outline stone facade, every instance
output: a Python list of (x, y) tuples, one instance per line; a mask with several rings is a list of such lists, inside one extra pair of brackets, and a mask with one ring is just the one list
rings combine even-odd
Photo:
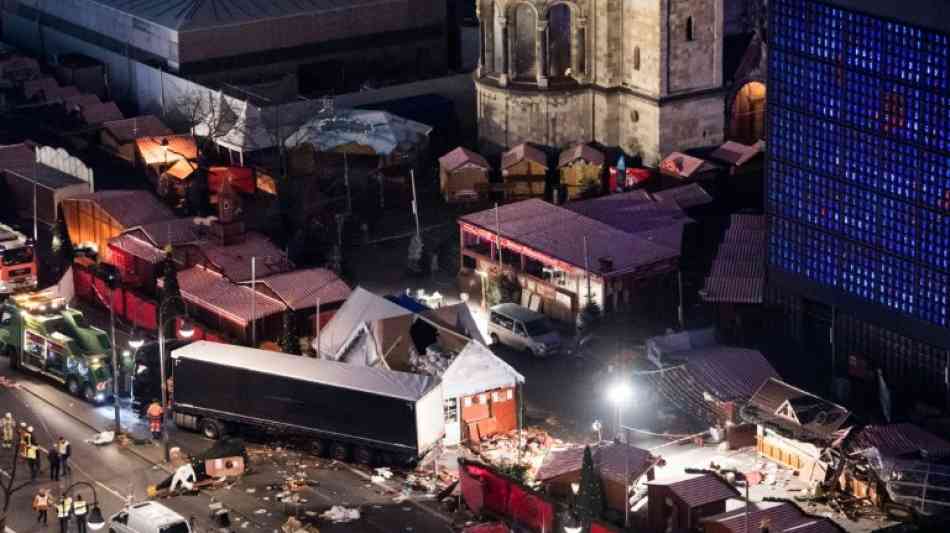
[(482, 53), (475, 76), (480, 144), (485, 153), (497, 153), (525, 141), (559, 148), (591, 140), (610, 146), (618, 146), (631, 155), (640, 154), (647, 165), (655, 164), (669, 151), (720, 143), (724, 140), (725, 102), (730, 90), (724, 86), (723, 53), (725, 7), (731, 0), (476, 0), (477, 14), (481, 22)]

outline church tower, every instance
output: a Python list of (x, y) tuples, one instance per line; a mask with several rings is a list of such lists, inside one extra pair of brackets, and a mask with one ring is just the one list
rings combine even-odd
[(723, 75), (724, 0), (476, 0), (481, 34), (481, 52), (475, 77), (480, 144), (485, 153), (499, 152), (525, 141), (561, 148), (579, 142), (596, 141), (609, 146), (619, 146), (628, 154), (640, 154), (646, 164), (655, 164), (669, 151), (723, 143), (725, 89)]

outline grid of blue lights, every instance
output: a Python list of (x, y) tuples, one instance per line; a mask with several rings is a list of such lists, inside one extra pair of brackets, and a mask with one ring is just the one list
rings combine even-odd
[(769, 246), (771, 265), (944, 327), (950, 326), (950, 86), (950, 36), (879, 19), (808, 0), (774, 0), (770, 2), (769, 163), (768, 211), (773, 217)]

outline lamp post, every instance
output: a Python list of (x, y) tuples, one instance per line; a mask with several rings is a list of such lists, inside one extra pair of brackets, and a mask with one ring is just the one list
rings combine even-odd
[(145, 343), (145, 339), (133, 335), (130, 339), (128, 343), (133, 350), (132, 357), (132, 369), (130, 383), (130, 403), (134, 402), (134, 382), (138, 372), (138, 368), (137, 359), (138, 351)]
[[(172, 296), (161, 303), (159, 307), (158, 320), (159, 358), (161, 396), (163, 415), (163, 419), (161, 429), (164, 453), (164, 457), (166, 462), (170, 460), (170, 452), (165, 419), (167, 415), (168, 399), (167, 382), (165, 362), (165, 328), (168, 320), (176, 319), (177, 315), (166, 318), (164, 315), (166, 306), (173, 301), (178, 300), (185, 304), (184, 300), (179, 296)], [(187, 340), (194, 334), (194, 330), (191, 326), (186, 317), (178, 331), (179, 335)]]
[(737, 480), (742, 479), (745, 485), (745, 520), (744, 533), (750, 533), (750, 527), (749, 523), (750, 519), (750, 484), (748, 479), (744, 473), (734, 469), (727, 469), (723, 470), (720, 470), (720, 473), (732, 473)]
[[(629, 400), (632, 395), (632, 390), (629, 384), (623, 381), (618, 381), (611, 386), (608, 390), (608, 399), (617, 406), (617, 431), (615, 435), (619, 437), (620, 430), (624, 429), (625, 433), (624, 438), (624, 446), (629, 446), (629, 436), (625, 428), (622, 423), (622, 410), (625, 403)], [(624, 508), (624, 521), (625, 527), (629, 527), (630, 522), (629, 517), (630, 510), (629, 493), (630, 478), (629, 465), (629, 454), (627, 449), (624, 449), (625, 469), (625, 474), (624, 483), (625, 487)]]
[(99, 507), (97, 495), (95, 488), (92, 484), (82, 481), (77, 481), (72, 484), (62, 491), (62, 497), (66, 497), (70, 491), (80, 486), (88, 488), (92, 492), (93, 498), (92, 506), (86, 516), (86, 523), (89, 529), (95, 531), (102, 529), (106, 523)]
[(120, 373), (119, 368), (116, 341), (115, 312), (115, 289), (121, 285), (121, 278), (117, 270), (110, 270), (107, 279), (110, 290), (109, 296), (110, 298), (109, 306), (110, 314), (110, 329), (112, 353), (112, 387), (114, 410), (115, 432), (118, 436), (121, 432), (120, 407), (118, 383)]

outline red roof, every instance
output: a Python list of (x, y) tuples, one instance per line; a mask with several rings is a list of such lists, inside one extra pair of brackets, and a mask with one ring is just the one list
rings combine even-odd
[(502, 170), (506, 170), (524, 160), (528, 160), (536, 163), (547, 169), (547, 157), (545, 153), (539, 149), (526, 143), (521, 143), (503, 154), (501, 166)]
[(156, 137), (172, 135), (174, 132), (162, 123), (160, 119), (153, 115), (145, 115), (124, 119), (120, 116), (115, 120), (109, 120), (103, 123), (102, 127), (106, 130), (121, 144), (129, 143), (141, 137), (155, 136)]
[(319, 298), (322, 305), (344, 301), (349, 297), (352, 289), (332, 271), (324, 268), (311, 268), (309, 269), (296, 270), (259, 279), (258, 283), (265, 286), (275, 293), (287, 306), (294, 310), (298, 310), (316, 306), (316, 302)]
[(670, 480), (648, 482), (648, 485), (666, 487), (689, 507), (698, 507), (710, 503), (740, 497), (739, 491), (716, 474), (708, 473), (706, 474), (688, 474), (683, 477)]
[(713, 170), (715, 167), (703, 159), (695, 157), (679, 152), (673, 152), (666, 157), (659, 165), (660, 170), (669, 175), (682, 178), (690, 178), (699, 173)]
[(215, 313), (241, 325), (245, 325), (253, 320), (283, 312), (287, 307), (278, 300), (253, 290), (249, 287), (232, 283), (218, 273), (199, 266), (178, 272), (177, 276), (182, 296), (185, 300)]
[(921, 455), (925, 458), (936, 458), (950, 456), (950, 442), (943, 439), (911, 423), (897, 423), (888, 425), (866, 426), (855, 436), (851, 446), (854, 451), (869, 448), (877, 448), (882, 456), (894, 458)]
[(27, 176), (31, 175), (33, 167), (36, 163), (35, 144), (29, 141), (11, 145), (0, 146), (0, 171), (13, 171), (19, 174)]
[(108, 190), (78, 195), (67, 198), (63, 201), (88, 201), (96, 204), (120, 224), (126, 228), (172, 219), (174, 216), (170, 209), (163, 204), (150, 192), (143, 190)]
[(291, 266), (284, 252), (263, 235), (255, 232), (248, 232), (242, 242), (229, 245), (209, 244), (201, 248), (211, 266), (235, 283), (250, 281), (252, 258), (256, 258), (256, 275), (258, 279), (289, 271)]
[(116, 121), (123, 119), (123, 114), (119, 109), (115, 102), (110, 101), (108, 102), (101, 102), (80, 107), (80, 113), (83, 121), (90, 125), (96, 125), (101, 124), (105, 127), (107, 122)]
[[(654, 464), (655, 458), (649, 451), (622, 443), (610, 442), (605, 442), (591, 446), (592, 458), (595, 466), (602, 477), (622, 484), (629, 470), (631, 480), (638, 478), (649, 470)], [(569, 473), (580, 472), (583, 463), (584, 447), (579, 446), (560, 450), (551, 450), (545, 457), (535, 477), (539, 481), (546, 481)]]
[(761, 145), (748, 145), (732, 141), (728, 141), (709, 154), (711, 158), (727, 163), (734, 166), (740, 166), (748, 162), (761, 152)]
[(577, 144), (560, 152), (558, 167), (563, 167), (569, 165), (578, 160), (581, 160), (591, 164), (599, 165), (603, 165), (605, 160), (603, 153), (587, 144)]
[(235, 191), (247, 194), (254, 194), (256, 187), (253, 168), (242, 167), (213, 166), (209, 168), (208, 181), (209, 190), (213, 193), (218, 193), (226, 179)]
[[(536, 199), (530, 199), (497, 207), (498, 223), (496, 224), (495, 208), (459, 217), (459, 222), (471, 224), (493, 234), (499, 226), (502, 238), (511, 241), (514, 246), (523, 246), (537, 253), (568, 264), (578, 269), (583, 269), (585, 264), (584, 237), (588, 237), (588, 251), (591, 272), (603, 275), (618, 275), (679, 257), (680, 249), (665, 238), (658, 238), (650, 233), (632, 234), (580, 213)], [(673, 221), (664, 227), (682, 236), (682, 221)], [(605, 271), (601, 265), (600, 258), (611, 258), (612, 267)]]
[(763, 301), (768, 234), (766, 217), (759, 215), (733, 215), (731, 224), (726, 232), (713, 263), (710, 274), (706, 279), (704, 288), (700, 294), (706, 302), (758, 303)]
[(439, 158), (439, 162), (443, 169), (450, 172), (455, 170), (465, 165), (472, 165), (487, 170), (491, 168), (486, 159), (479, 154), (463, 147), (458, 147)]
[(749, 523), (746, 523), (747, 510), (745, 506), (741, 506), (721, 514), (700, 518), (701, 522), (716, 522), (724, 529), (732, 533), (758, 532), (763, 524), (767, 522), (770, 531), (788, 533), (843, 533), (844, 529), (828, 518), (809, 515), (796, 505), (790, 502), (772, 502), (753, 502), (748, 513)]
[(165, 256), (164, 252), (146, 241), (141, 239), (134, 235), (128, 233), (124, 233), (109, 240), (110, 247), (152, 264), (157, 264), (163, 261)]

